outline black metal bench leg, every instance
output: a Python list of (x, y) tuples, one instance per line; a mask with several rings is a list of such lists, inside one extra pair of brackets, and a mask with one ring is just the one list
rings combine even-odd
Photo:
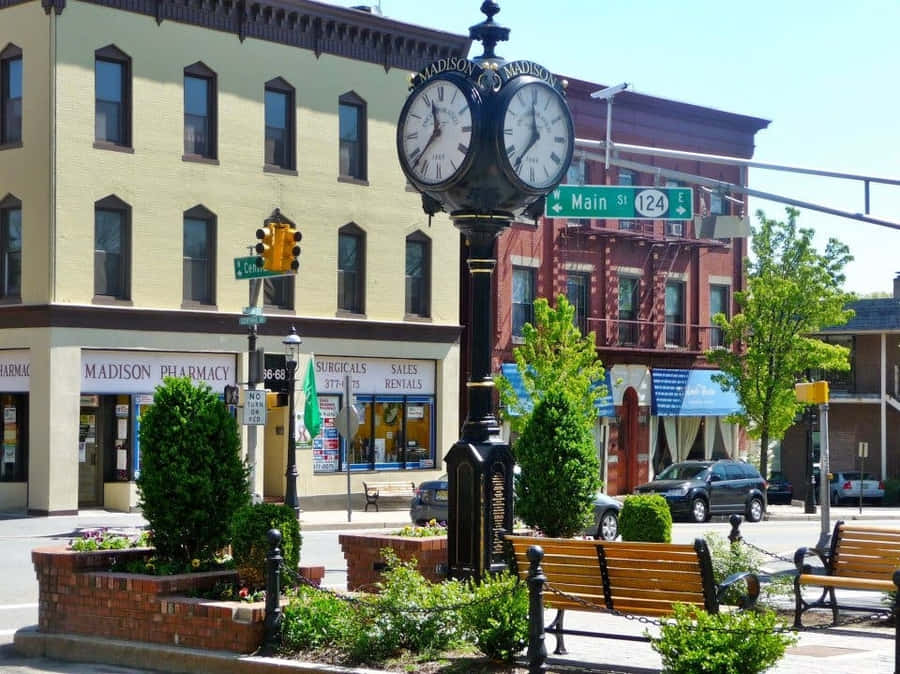
[(794, 628), (803, 628), (801, 617), (803, 610), (803, 601), (801, 595), (801, 591), (799, 578), (795, 578), (794, 581), (795, 603), (795, 607)]
[(553, 654), (562, 655), (569, 654), (564, 643), (563, 625), (564, 615), (564, 609), (558, 609), (557, 614), (553, 621), (548, 626), (546, 631), (552, 633), (556, 640), (556, 647)]
[(839, 616), (839, 610), (838, 605), (836, 601), (835, 588), (829, 588), (829, 598), (831, 603), (833, 618), (833, 624), (836, 625), (838, 624)]

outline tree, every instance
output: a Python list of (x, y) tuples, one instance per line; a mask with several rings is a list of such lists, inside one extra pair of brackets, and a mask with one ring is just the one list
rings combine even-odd
[(137, 483), (140, 493), (140, 505), (150, 527), (152, 541), (160, 558), (187, 565), (194, 559), (207, 560), (230, 542), (230, 527), (234, 514), (249, 501), (248, 471), (240, 456), (240, 440), (235, 419), (207, 384), (194, 385), (189, 378), (166, 377), (163, 384), (156, 388), (153, 405), (141, 414), (140, 424), (141, 470)]
[(575, 308), (561, 293), (553, 310), (545, 297), (534, 301), (535, 324), (526, 323), (523, 328), (524, 344), (512, 350), (515, 361), (530, 399), (523, 404), (509, 381), (501, 375), (495, 379), (501, 403), (500, 415), (503, 420), (509, 422), (513, 431), (519, 434), (523, 431), (535, 405), (552, 388), (559, 386), (571, 394), (576, 409), (590, 429), (596, 418), (595, 401), (607, 393), (604, 383), (604, 369), (596, 354), (595, 337), (592, 331), (583, 337), (574, 322)]
[(724, 388), (735, 390), (744, 410), (728, 418), (747, 427), (750, 436), (761, 440), (760, 473), (766, 477), (769, 441), (782, 438), (803, 405), (797, 402), (793, 385), (803, 378), (808, 370), (847, 371), (849, 367), (848, 349), (810, 337), (825, 327), (843, 325), (854, 315), (847, 305), (855, 296), (843, 291), (845, 265), (852, 260), (848, 247), (835, 239), (830, 239), (821, 255), (813, 246), (814, 230), (797, 228), (797, 209), (787, 208), (787, 223), (766, 218), (762, 211), (757, 212), (759, 224), (752, 233), (752, 258), (745, 260), (747, 291), (734, 293), (740, 312), (730, 320), (718, 313), (712, 321), (723, 329), (726, 344), (738, 344), (738, 350), (716, 349), (707, 353), (708, 360), (721, 368), (723, 374), (715, 378)]
[(594, 495), (600, 486), (598, 464), (590, 428), (584, 421), (578, 399), (559, 385), (548, 390), (536, 406), (515, 446), (516, 458), (522, 470), (515, 483), (516, 515), (528, 525), (539, 528), (548, 537), (570, 537), (581, 531), (592, 520)]

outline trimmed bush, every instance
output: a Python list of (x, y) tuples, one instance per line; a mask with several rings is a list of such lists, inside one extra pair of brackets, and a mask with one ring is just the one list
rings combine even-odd
[(619, 517), (619, 530), (623, 541), (638, 541), (671, 543), (672, 521), (671, 512), (664, 497), (658, 494), (648, 494), (646, 495), (630, 495), (625, 498)]
[(784, 654), (786, 647), (797, 642), (797, 636), (787, 631), (787, 627), (772, 610), (756, 611), (727, 612), (711, 615), (690, 605), (676, 604), (672, 616), (662, 624), (658, 638), (649, 634), (652, 648), (662, 656), (663, 668), (667, 674), (757, 674), (773, 666)]
[(187, 565), (194, 559), (209, 560), (230, 542), (230, 526), (235, 512), (249, 501), (248, 472), (240, 456), (240, 443), (236, 421), (207, 384), (194, 385), (190, 379), (167, 377), (155, 391), (153, 405), (143, 412), (140, 422), (141, 472), (136, 482), (140, 493), (139, 504), (152, 532), (152, 542), (160, 558)]
[(501, 574), (486, 576), (480, 584), (472, 582), (469, 587), (471, 594), (471, 601), (461, 612), (466, 631), (479, 650), (493, 660), (512, 661), (515, 655), (523, 650), (528, 645), (529, 625), (528, 615), (529, 601), (527, 585), (519, 582), (515, 575), (505, 572)]
[(536, 406), (521, 436), (514, 446), (515, 457), (522, 471), (515, 483), (516, 514), (526, 525), (537, 528), (550, 537), (570, 537), (582, 531), (593, 519), (593, 501), (600, 484), (598, 462), (589, 426), (568, 393), (561, 390), (550, 390)]
[(267, 535), (270, 529), (279, 529), (282, 534), (281, 553), (284, 560), (281, 573), (281, 583), (283, 588), (295, 585), (302, 540), (298, 519), (292, 507), (283, 504), (259, 503), (245, 505), (236, 512), (231, 524), (232, 555), (242, 580), (252, 588), (264, 588), (266, 580), (266, 561), (270, 546)]

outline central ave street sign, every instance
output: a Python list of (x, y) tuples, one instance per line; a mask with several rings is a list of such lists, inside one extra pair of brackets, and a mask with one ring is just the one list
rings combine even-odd
[(235, 280), (242, 280), (267, 277), (289, 275), (283, 273), (268, 271), (256, 265), (257, 256), (242, 257), (234, 258)]
[(555, 218), (599, 218), (688, 220), (693, 218), (693, 197), (691, 188), (675, 187), (584, 185), (560, 185), (546, 196), (545, 216)]
[(266, 421), (266, 390), (247, 389), (245, 392), (245, 398), (243, 410), (243, 425), (265, 425)]

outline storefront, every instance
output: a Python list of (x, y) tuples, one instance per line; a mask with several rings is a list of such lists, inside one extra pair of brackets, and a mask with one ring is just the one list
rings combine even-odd
[[(319, 475), (345, 471), (349, 460), (350, 471), (394, 471), (416, 469), (433, 469), (441, 463), (436, 451), (435, 406), (436, 362), (427, 360), (363, 358), (316, 355), (315, 360), (316, 384), (323, 423), (319, 435), (312, 439), (313, 474)], [(345, 376), (349, 378), (360, 422), (356, 436), (348, 444), (340, 438), (334, 423), (338, 411), (343, 407), (346, 394), (344, 388)]]
[(28, 477), (28, 419), (30, 355), (28, 350), (1, 350), (0, 355), (0, 406), (3, 416), (3, 438), (0, 450), (0, 510), (24, 504)]
[(154, 390), (168, 376), (189, 377), (196, 383), (207, 383), (217, 394), (222, 394), (225, 386), (236, 383), (236, 358), (234, 354), (210, 353), (183, 353), (139, 351), (82, 350), (81, 369), (81, 389), (78, 423), (78, 508), (102, 506), (117, 510), (130, 510), (137, 505), (137, 493), (134, 481), (140, 470), (140, 446), (139, 437), (140, 415), (144, 407), (152, 404)]
[(739, 427), (724, 420), (727, 416), (741, 410), (735, 391), (724, 391), (714, 377), (722, 372), (718, 370), (652, 369), (652, 411), (650, 437), (653, 473), (657, 473), (671, 463), (681, 461), (726, 458), (737, 458), (739, 453)]

